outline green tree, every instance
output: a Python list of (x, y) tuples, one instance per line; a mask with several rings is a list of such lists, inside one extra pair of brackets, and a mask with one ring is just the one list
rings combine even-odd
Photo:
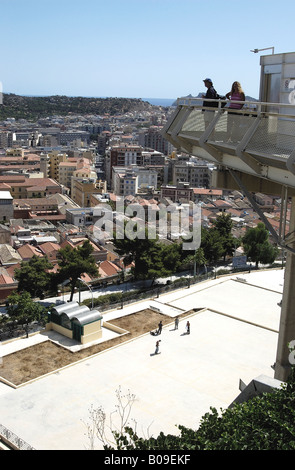
[(20, 267), (20, 268), (15, 270), (15, 277), (18, 282), (18, 292), (29, 292), (33, 298), (38, 298), (42, 299), (45, 297), (46, 293), (52, 290), (52, 275), (49, 271), (54, 267), (49, 261), (47, 257), (39, 257), (35, 255), (27, 262), (22, 261)]
[(70, 301), (73, 299), (74, 291), (79, 281), (79, 279), (83, 274), (87, 274), (91, 276), (98, 276), (98, 268), (96, 264), (95, 259), (92, 254), (93, 248), (88, 239), (81, 246), (74, 248), (67, 246), (59, 250), (57, 255), (59, 267), (58, 272), (55, 278), (57, 283), (61, 283), (68, 279), (71, 289)]
[(199, 274), (199, 270), (201, 266), (204, 266), (207, 262), (204, 252), (203, 248), (199, 247), (196, 251), (194, 257), (194, 262), (197, 270), (197, 274)]
[(15, 290), (7, 299), (7, 306), (6, 310), (9, 317), (9, 319), (12, 323), (24, 326), (28, 337), (29, 325), (32, 322), (41, 320), (46, 313), (47, 309), (39, 303), (34, 301), (31, 296), (29, 292), (17, 293)]
[(149, 238), (147, 229), (143, 228), (139, 228), (138, 232), (134, 232), (134, 237), (129, 231), (123, 239), (114, 237), (114, 241), (113, 241), (116, 251), (119, 255), (124, 257), (124, 264), (126, 265), (133, 263), (131, 270), (132, 273), (136, 279), (151, 279), (153, 283), (155, 279), (159, 277), (169, 276), (179, 268), (181, 260), (180, 251), (180, 246), (176, 244), (168, 245), (159, 242), (157, 238), (153, 239)]
[(222, 214), (217, 216), (215, 220), (213, 222), (213, 226), (217, 229), (221, 236), (228, 236), (230, 235), (232, 230), (233, 224), (231, 217), (231, 215), (229, 214), (222, 213)]
[(213, 230), (216, 229), (220, 236), (223, 248), (223, 256), (224, 260), (227, 255), (232, 256), (235, 249), (235, 239), (232, 234), (232, 230), (233, 224), (230, 214), (226, 214), (222, 213), (222, 214), (218, 216), (213, 223)]
[(260, 222), (255, 228), (251, 228), (247, 231), (242, 240), (244, 251), (248, 259), (256, 263), (256, 267), (258, 267), (258, 263), (268, 264), (274, 262), (278, 254), (278, 249), (270, 244), (269, 239), (269, 234), (264, 224)]
[(177, 271), (181, 263), (181, 259), (179, 249), (179, 245), (175, 244), (170, 245), (166, 245), (162, 243), (156, 243), (153, 248), (150, 252), (146, 252), (145, 257), (147, 261), (147, 268), (148, 266), (146, 278), (152, 279), (152, 285), (156, 278), (165, 277), (169, 276)]
[(210, 264), (215, 264), (223, 256), (224, 252), (223, 241), (219, 233), (216, 229), (202, 229), (201, 246), (203, 250), (205, 258), (207, 259)]

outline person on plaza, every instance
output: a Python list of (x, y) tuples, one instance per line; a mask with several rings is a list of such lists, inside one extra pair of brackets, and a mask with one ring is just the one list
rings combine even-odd
[(186, 326), (187, 334), (190, 334), (190, 323), (191, 322), (187, 321)]
[(241, 86), (240, 82), (236, 81), (232, 83), (231, 91), (226, 94), (226, 98), (231, 100), (228, 108), (228, 140), (234, 142), (239, 140), (240, 136), (239, 131), (241, 116), (238, 112), (244, 105), (245, 98), (245, 94)]
[[(202, 95), (203, 98), (211, 99), (217, 99), (217, 93), (210, 78), (205, 78), (203, 81), (205, 86), (207, 89), (206, 95)], [(214, 110), (204, 110), (204, 116), (205, 128), (207, 128), (214, 116)], [(207, 101), (204, 99), (203, 103), (203, 107), (210, 108), (214, 108), (218, 106), (217, 102), (209, 101)]]
[(159, 345), (160, 347), (159, 342), (162, 340), (158, 340), (156, 343), (155, 355), (156, 354), (160, 353), (159, 352)]
[(175, 319), (175, 330), (179, 329), (178, 328), (179, 322), (179, 318), (178, 315)]
[(161, 334), (162, 330), (162, 320), (161, 320), (158, 325), (158, 329), (157, 334)]

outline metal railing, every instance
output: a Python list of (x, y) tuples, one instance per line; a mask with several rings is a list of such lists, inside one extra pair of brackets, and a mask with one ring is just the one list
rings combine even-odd
[[(175, 146), (195, 145), (203, 148), (208, 151), (208, 144), (219, 152), (227, 152), (240, 158), (250, 166), (255, 172), (260, 173), (260, 168), (256, 165), (270, 165), (278, 168), (282, 166), (295, 175), (295, 169), (294, 165), (295, 157), (295, 106), (290, 104), (246, 101), (238, 102), (244, 105), (241, 110), (229, 109), (229, 100), (205, 100), (208, 106), (203, 106), (205, 98), (178, 98), (176, 114), (172, 117), (170, 122), (165, 126), (164, 134)], [(218, 154), (211, 151), (211, 155), (218, 162)], [(246, 159), (250, 154), (252, 161)], [(217, 107), (210, 107), (214, 103)]]
[(35, 450), (35, 449), (4, 426), (0, 423), (0, 441), (1, 443), (1, 439), (8, 447), (10, 447), (15, 450)]

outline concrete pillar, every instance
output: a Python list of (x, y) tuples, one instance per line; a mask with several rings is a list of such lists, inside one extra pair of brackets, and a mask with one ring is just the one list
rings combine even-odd
[[(281, 312), (278, 343), (274, 377), (279, 380), (286, 381), (291, 371), (291, 365), (289, 359), (290, 350), (289, 350), (288, 345), (290, 341), (295, 340), (295, 254), (287, 250), (287, 257), (286, 261), (285, 274)], [(295, 230), (295, 197), (292, 197), (291, 210), (291, 215), (289, 228), (290, 240), (288, 240), (288, 246), (295, 250), (295, 238), (294, 234)]]

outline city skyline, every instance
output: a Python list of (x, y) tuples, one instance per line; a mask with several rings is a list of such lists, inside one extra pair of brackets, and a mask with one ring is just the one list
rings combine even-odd
[(236, 2), (229, 0), (224, 2), (213, 0), (209, 5), (197, 0), (111, 0), (107, 2), (99, 0), (26, 0), (0, 0), (1, 13), (0, 28), (2, 63), (0, 79), (4, 93), (45, 96), (54, 95), (97, 97), (114, 97), (175, 99), (190, 94), (194, 96), (204, 90), (203, 79), (210, 76), (219, 94), (224, 94), (229, 91), (233, 81), (240, 81), (247, 96), (259, 98), (260, 70), (260, 55), (273, 52), (268, 50), (255, 54), (250, 50), (275, 47), (275, 53), (291, 52), (286, 32), (292, 26), (294, 7), (289, 5), (287, 10), (274, 0), (256, 2), (252, 0)]

